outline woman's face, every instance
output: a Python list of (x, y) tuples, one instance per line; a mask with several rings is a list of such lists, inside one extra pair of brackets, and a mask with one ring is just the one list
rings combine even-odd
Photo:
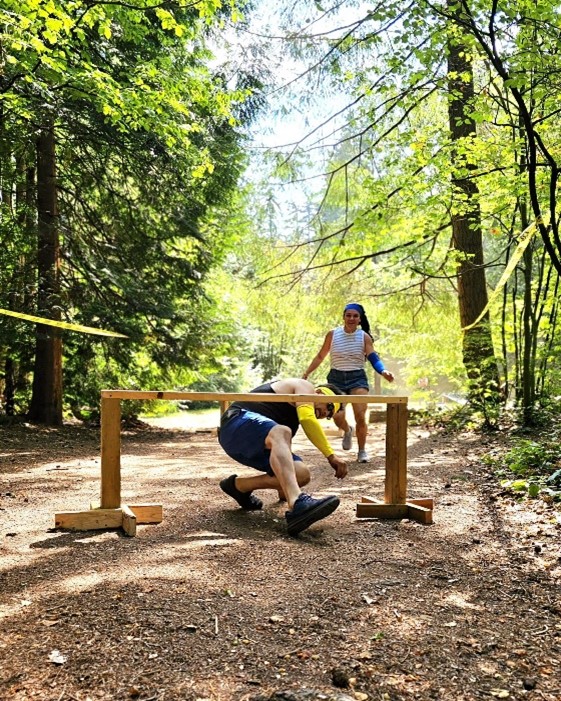
[(344, 323), (346, 328), (352, 329), (356, 329), (360, 323), (360, 316), (359, 312), (355, 310), (349, 309), (350, 310), (345, 310), (344, 315)]

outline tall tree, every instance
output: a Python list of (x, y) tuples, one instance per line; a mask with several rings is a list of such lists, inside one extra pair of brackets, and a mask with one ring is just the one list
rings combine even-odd
[[(286, 151), (294, 164), (325, 147), (330, 154), (326, 193), (315, 215), (324, 214), (308, 239), (311, 252), (306, 272), (337, 264), (358, 282), (359, 274), (366, 287), (372, 278), (380, 288), (384, 268), (401, 263), (401, 275), (387, 291), (419, 289), (419, 306), (431, 296), (439, 278), (453, 272), (460, 257), (459, 297), (461, 326), (469, 326), (486, 307), (487, 299), (484, 245), (491, 249), (496, 260), (487, 272), (491, 280), (498, 282), (503, 250), (515, 240), (520, 221), (516, 208), (522, 185), (517, 157), (520, 142), (517, 119), (521, 114), (522, 136), (528, 143), (525, 188), (535, 222), (554, 267), (558, 242), (555, 193), (558, 176), (558, 84), (556, 67), (559, 39), (557, 2), (494, 2), (463, 0), (457, 3), (401, 2), (370, 8), (366, 14), (346, 15), (344, 24), (327, 26), (329, 16), (337, 14), (335, 4), (310, 18), (310, 4), (301, 32), (291, 27), (290, 39), (297, 55), (312, 58), (301, 76), (328, 82), (334, 96), (341, 84), (351, 90), (349, 100), (340, 99), (322, 123), (316, 122)], [(488, 390), (495, 398), (499, 382), (491, 335), (491, 308), (477, 327), (462, 337), (467, 375), (479, 383), (479, 399)], [(516, 212), (516, 227), (502, 226), (508, 237), (497, 243), (484, 235), (507, 211)], [(526, 340), (524, 377), (532, 382), (536, 334)], [(452, 227), (455, 250), (451, 255), (442, 252), (442, 234)], [(451, 217), (445, 183), (452, 179), (455, 193)], [(466, 49), (448, 53), (451, 36)], [(499, 84), (505, 89), (501, 102), (495, 98)], [(529, 267), (527, 283), (533, 283), (533, 273)]]
[(478, 187), (474, 177), (478, 165), (473, 162), (471, 142), (476, 136), (476, 125), (470, 114), (474, 111), (474, 83), (472, 62), (469, 49), (453, 25), (448, 44), (449, 123), (453, 146), (451, 154), (452, 162), (452, 238), (458, 261), (458, 294), (460, 321), (463, 330), (463, 355), (466, 372), (470, 382), (470, 398), (483, 407), (488, 400), (498, 402), (499, 379), (491, 333), (483, 250), (481, 216)]
[[(560, 171), (557, 154), (557, 132), (548, 127), (558, 116), (558, 96), (561, 86), (558, 77), (558, 56), (561, 33), (558, 20), (560, 4), (555, 0), (547, 0), (537, 3), (532, 0), (509, 0), (503, 3), (489, 2), (476, 3), (469, 0), (459, 0), (449, 18), (457, 24), (460, 31), (473, 38), (480, 51), (484, 54), (516, 106), (520, 117), (521, 129), (526, 140), (527, 160), (526, 168), (529, 199), (535, 222), (547, 252), (558, 273), (561, 273), (561, 238), (557, 213), (557, 190)], [(532, 87), (528, 86), (528, 73), (532, 74)]]
[[(47, 124), (40, 130), (37, 140), (37, 179), (38, 249), (37, 253), (38, 293), (37, 299), (38, 315), (61, 321), (60, 273), (60, 248), (57, 201), (55, 140), (53, 122)], [(62, 342), (60, 329), (52, 326), (38, 325), (36, 333), (36, 345), (32, 395), (29, 411), (29, 418), (33, 421), (49, 425), (61, 425), (63, 417), (62, 408)]]
[[(203, 298), (196, 288), (214, 260), (211, 243), (203, 233), (204, 213), (225, 203), (241, 169), (235, 111), (250, 91), (227, 88), (224, 79), (208, 70), (209, 53), (204, 42), (219, 11), (212, 2), (202, 1), (193, 5), (174, 0), (165, 7), (142, 0), (134, 5), (55, 1), (38, 13), (35, 0), (7, 1), (0, 13), (7, 21), (1, 38), (7, 69), (0, 78), (0, 98), (8, 107), (22, 143), (35, 133), (40, 133), (38, 156), (52, 156), (50, 178), (38, 180), (38, 234), (40, 238), (39, 309), (53, 318), (75, 318), (83, 323), (117, 326), (131, 336), (128, 352), (116, 356), (127, 367), (135, 350), (148, 348), (146, 336), (158, 336), (161, 349), (184, 328), (178, 310), (188, 296)], [(61, 421), (58, 387), (60, 338), (39, 334), (30, 414), (38, 420)], [(52, 148), (46, 149), (41, 113), (57, 115), (49, 126)], [(44, 418), (44, 393), (48, 393), (58, 416)], [(56, 199), (45, 204), (46, 182), (53, 184), (56, 157), (56, 188), (48, 196)], [(60, 215), (61, 248), (56, 238), (56, 211)], [(44, 173), (43, 161), (37, 161), (37, 169)], [(157, 355), (157, 343), (150, 349)]]

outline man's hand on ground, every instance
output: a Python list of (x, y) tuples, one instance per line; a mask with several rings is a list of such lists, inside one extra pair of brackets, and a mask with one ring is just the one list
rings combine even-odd
[(339, 458), (334, 454), (328, 458), (330, 464), (333, 468), (335, 470), (335, 474), (338, 479), (342, 479), (346, 476), (348, 472), (348, 468), (347, 463)]

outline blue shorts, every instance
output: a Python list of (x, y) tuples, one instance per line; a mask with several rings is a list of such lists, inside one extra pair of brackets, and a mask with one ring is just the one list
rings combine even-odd
[(345, 394), (351, 394), (353, 389), (362, 388), (369, 390), (369, 387), (366, 373), (364, 369), (345, 371), (337, 370), (332, 368), (329, 372), (327, 379), (328, 382), (333, 384), (341, 390)]
[[(262, 415), (242, 408), (239, 414), (222, 423), (219, 432), (219, 443), (227, 454), (233, 459), (242, 464), (274, 476), (274, 472), (270, 465), (270, 450), (265, 447), (265, 440), (271, 430), (278, 424), (271, 419)], [(293, 460), (301, 462), (302, 460), (298, 455), (292, 454)]]

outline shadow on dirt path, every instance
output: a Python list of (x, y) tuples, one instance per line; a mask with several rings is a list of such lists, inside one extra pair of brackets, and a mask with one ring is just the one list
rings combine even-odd
[(52, 530), (55, 511), (84, 510), (99, 492), (99, 431), (75, 427), (47, 430), (29, 426), (1, 427), (0, 699), (53, 701), (144, 700), (278, 701), (451, 699), (561, 699), (560, 519), (558, 510), (523, 507), (497, 495), (500, 491), (480, 459), (495, 439), (467, 433), (452, 435), (424, 428), (409, 427), (409, 496), (435, 497), (435, 524), (426, 527), (410, 521), (355, 520), (355, 504), (363, 495), (380, 496), (384, 489), (384, 427), (373, 425), (370, 430), (371, 464), (351, 462), (349, 478), (337, 483), (327, 462), (299, 435), (296, 449), (313, 469), (312, 494), (339, 493), (342, 505), (336, 512), (295, 539), (286, 535), (283, 505), (267, 492), (262, 512), (243, 513), (216, 485), (225, 475), (244, 471), (223, 454), (210, 427), (201, 432), (155, 428), (122, 432), (123, 501), (139, 499), (164, 504), (164, 522), (138, 528), (137, 538), (128, 538), (118, 531), (65, 532)]

